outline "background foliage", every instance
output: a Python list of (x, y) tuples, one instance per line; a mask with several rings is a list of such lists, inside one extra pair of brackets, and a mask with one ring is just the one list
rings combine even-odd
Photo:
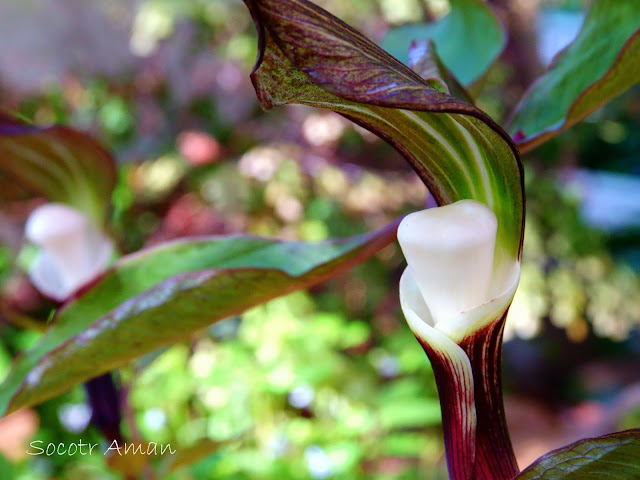
[[(0, 6), (8, 43), (0, 48), (0, 80), (4, 107), (39, 123), (60, 122), (93, 131), (117, 157), (119, 166), (112, 233), (123, 253), (186, 235), (246, 232), (290, 239), (315, 240), (359, 234), (381, 226), (402, 214), (424, 207), (425, 188), (392, 149), (338, 116), (299, 106), (261, 114), (248, 77), (255, 58), (256, 34), (243, 4), (235, 0), (172, 0), (117, 1), (91, 6), (72, 1), (40, 2), (34, 11), (12, 0)], [(181, 454), (154, 467), (160, 479), (445, 478), (437, 396), (431, 371), (420, 348), (403, 321), (397, 303), (397, 283), (404, 264), (397, 246), (391, 246), (363, 265), (308, 292), (293, 294), (219, 323), (184, 342), (151, 355), (118, 372), (120, 385), (128, 394), (125, 428), (130, 437), (171, 444)], [(624, 210), (640, 170), (640, 101), (637, 87), (567, 132), (526, 157), (528, 205), (522, 282), (509, 318), (506, 352), (507, 413), (522, 467), (546, 451), (573, 440), (640, 424), (636, 365), (640, 354), (640, 235), (638, 210)], [(90, 426), (81, 388), (0, 421), (0, 478), (29, 479), (116, 478), (102, 456), (28, 457), (23, 453), (30, 439), (59, 442), (100, 441)], [(36, 341), (52, 307), (31, 288), (20, 268), (28, 263), (30, 251), (22, 246), (21, 225), (34, 204), (15, 194), (0, 215), (0, 339), (0, 375), (5, 375), (14, 354)], [(534, 50), (536, 31), (522, 26), (564, 17), (563, 30), (579, 17), (580, 1), (523, 1), (520, 21), (509, 20), (508, 29), (528, 47), (512, 42), (500, 59), (471, 90), (480, 106), (501, 122), (545, 61)], [(447, 1), (327, 0), (318, 3), (379, 41), (389, 26), (446, 14)], [(597, 169), (626, 176), (592, 177)], [(0, 189), (11, 193), (13, 186), (0, 177)], [(25, 23), (28, 41), (16, 34)]]

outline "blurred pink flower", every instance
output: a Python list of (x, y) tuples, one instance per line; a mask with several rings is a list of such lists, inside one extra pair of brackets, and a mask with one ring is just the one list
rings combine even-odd
[(218, 159), (221, 151), (220, 146), (216, 139), (204, 132), (191, 130), (182, 132), (177, 139), (179, 151), (191, 165), (201, 165), (214, 162)]

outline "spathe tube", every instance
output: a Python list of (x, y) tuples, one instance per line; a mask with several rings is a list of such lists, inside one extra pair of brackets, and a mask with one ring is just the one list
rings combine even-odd
[[(519, 473), (506, 425), (502, 397), (500, 363), (504, 322), (519, 281), (520, 265), (517, 260), (492, 266), (487, 274), (487, 258), (479, 259), (471, 253), (489, 255), (487, 245), (496, 245), (490, 234), (495, 230), (490, 210), (479, 202), (463, 201), (451, 205), (417, 213), (420, 217), (408, 218), (408, 226), (400, 227), (399, 239), (409, 264), (400, 281), (400, 297), (402, 309), (409, 325), (431, 361), (440, 395), (446, 451), (450, 477), (455, 480), (509, 480)], [(426, 241), (430, 228), (439, 228), (456, 233), (459, 239), (441, 235), (442, 245), (432, 238)], [(468, 286), (464, 282), (488, 282), (485, 288)], [(437, 303), (438, 318), (434, 318), (428, 301)], [(470, 295), (457, 303), (450, 300), (457, 295)], [(424, 218), (437, 209), (437, 218)], [(478, 288), (484, 292), (485, 297), (478, 300)], [(423, 276), (421, 284), (416, 277), (416, 272)], [(420, 252), (420, 244), (431, 250)], [(478, 267), (478, 260), (484, 260), (484, 266)], [(433, 281), (423, 279), (429, 275), (433, 276)], [(487, 222), (487, 229), (477, 224)], [(469, 302), (478, 304), (468, 309)], [(460, 305), (466, 305), (462, 311), (458, 309)]]

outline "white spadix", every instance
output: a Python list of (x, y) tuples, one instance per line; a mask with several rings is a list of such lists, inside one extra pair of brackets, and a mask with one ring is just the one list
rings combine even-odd
[(473, 308), (484, 303), (488, 300), (491, 283), (497, 227), (497, 220), (493, 211), (483, 204), (473, 200), (462, 200), (450, 205), (421, 211), (413, 213), (404, 218), (398, 229), (398, 239), (408, 264), (409, 269), (430, 312), (435, 325), (449, 321), (462, 312)]
[(27, 221), (25, 233), (27, 239), (40, 248), (38, 255), (30, 269), (29, 274), (33, 285), (44, 294), (59, 301), (66, 299), (69, 295), (103, 271), (109, 263), (113, 250), (113, 243), (88, 219), (80, 212), (64, 204), (50, 203), (42, 206), (33, 211)]

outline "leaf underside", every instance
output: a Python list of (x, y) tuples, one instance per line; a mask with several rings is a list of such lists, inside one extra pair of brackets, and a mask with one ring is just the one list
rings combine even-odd
[(519, 257), (523, 232), (524, 208), (522, 171), (517, 149), (509, 136), (486, 114), (472, 105), (440, 92), (415, 73), (343, 22), (306, 0), (244, 0), (251, 12), (259, 32), (259, 57), (251, 78), (264, 110), (281, 104), (296, 103), (333, 110), (369, 130), (388, 142), (405, 157), (427, 186), (440, 206), (464, 199), (473, 199), (485, 203), (495, 212), (499, 222), (498, 233), (497, 261)]
[(582, 440), (544, 455), (521, 473), (515, 480), (637, 480), (640, 476), (640, 429), (633, 429), (596, 438)]
[(509, 131), (518, 137), (521, 151), (527, 151), (569, 128), (606, 103), (640, 81), (640, 2), (636, 0), (594, 0), (577, 38), (555, 57), (548, 71), (531, 86), (517, 106), (510, 121)]
[(410, 44), (413, 40), (433, 40), (443, 62), (453, 73), (463, 85), (468, 86), (480, 78), (499, 56), (506, 44), (506, 34), (500, 22), (484, 0), (450, 0), (451, 12), (437, 22), (405, 25), (391, 29), (384, 37), (382, 45), (388, 52), (405, 63), (408, 63), (408, 52)]
[[(53, 202), (65, 203), (85, 213), (99, 225), (105, 222), (116, 178), (115, 162), (109, 153), (97, 142), (87, 134), (65, 126), (40, 127), (28, 125), (15, 118), (0, 112), (0, 174), (8, 176), (7, 181), (15, 182), (24, 190), (44, 197)], [(17, 197), (12, 192), (5, 196), (4, 191), (0, 193), (0, 199)]]
[(474, 104), (473, 99), (460, 83), (453, 73), (445, 66), (437, 52), (437, 48), (432, 40), (414, 40), (409, 47), (409, 67), (418, 74), (432, 86), (440, 91), (451, 95), (470, 104)]
[(257, 237), (241, 236), (219, 237), (177, 241), (123, 258), (93, 286), (71, 300), (58, 311), (51, 326), (36, 345), (16, 360), (5, 383), (0, 388), (0, 413), (5, 414), (24, 406), (32, 405), (64, 392), (74, 385), (126, 364), (135, 358), (182, 339), (213, 323), (276, 297), (320, 282), (367, 258), (395, 240), (396, 222), (380, 230), (360, 237), (319, 243), (285, 242)]

